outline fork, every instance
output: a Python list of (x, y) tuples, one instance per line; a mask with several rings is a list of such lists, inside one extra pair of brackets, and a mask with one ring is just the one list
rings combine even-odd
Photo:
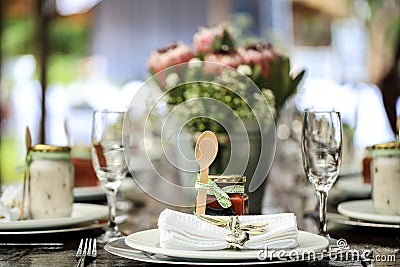
[(95, 259), (97, 256), (97, 252), (96, 241), (95, 237), (92, 241), (92, 238), (85, 238), (87, 239), (82, 239), (80, 240), (80, 244), (77, 251), (76, 256), (78, 260), (77, 267), (84, 267), (85, 265), (86, 258)]

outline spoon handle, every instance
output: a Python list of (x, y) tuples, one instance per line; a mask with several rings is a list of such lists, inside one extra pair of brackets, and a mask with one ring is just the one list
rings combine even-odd
[[(26, 187), (27, 177), (29, 174), (29, 169), (27, 170), (25, 170), (24, 175), (22, 187), (22, 196), (20, 208), (19, 219), (22, 220), (24, 219), (24, 207), (25, 201)], [(25, 161), (27, 161), (28, 155), (32, 145), (32, 140), (30, 131), (28, 125), (26, 128), (25, 134), (25, 138), (26, 152)]]
[[(196, 214), (200, 215), (204, 215), (205, 213), (206, 208), (207, 190), (199, 190), (198, 193), (196, 207)], [(208, 180), (209, 168), (206, 168), (200, 171), (200, 183), (207, 184), (208, 182)]]

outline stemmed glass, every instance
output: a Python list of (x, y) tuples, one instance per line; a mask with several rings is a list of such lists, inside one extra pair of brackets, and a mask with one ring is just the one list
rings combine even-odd
[(116, 214), (117, 192), (122, 180), (125, 178), (128, 170), (124, 155), (123, 136), (122, 128), (125, 112), (111, 111), (95, 111), (93, 114), (92, 137), (92, 152), (93, 166), (96, 172), (96, 174), (107, 194), (108, 210), (108, 227), (104, 234), (98, 239), (98, 243), (106, 243), (116, 239), (124, 235), (119, 230), (115, 220)]
[(319, 234), (328, 238), (326, 215), (328, 192), (338, 177), (341, 163), (342, 151), (342, 126), (340, 112), (318, 112), (306, 111), (303, 113), (302, 130), (302, 153), (304, 170), (308, 179), (313, 185), (316, 190), (317, 196), (319, 200)]

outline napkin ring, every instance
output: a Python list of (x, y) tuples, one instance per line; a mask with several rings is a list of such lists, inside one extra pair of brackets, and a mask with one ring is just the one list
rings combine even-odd
[(249, 233), (245, 231), (240, 229), (240, 225), (237, 216), (230, 216), (230, 218), (227, 223), (227, 225), (230, 229), (231, 231), (225, 238), (228, 244), (228, 248), (236, 250), (237, 249), (241, 250), (244, 246), (245, 242), (249, 240)]
[(209, 223), (218, 227), (226, 228), (230, 229), (230, 233), (226, 236), (226, 240), (228, 244), (227, 248), (237, 250), (243, 249), (244, 245), (249, 239), (251, 235), (259, 235), (265, 233), (267, 229), (268, 222), (260, 223), (251, 223), (241, 226), (239, 222), (238, 216), (229, 216), (227, 220), (219, 217), (214, 216), (202, 215), (196, 215), (199, 219)]

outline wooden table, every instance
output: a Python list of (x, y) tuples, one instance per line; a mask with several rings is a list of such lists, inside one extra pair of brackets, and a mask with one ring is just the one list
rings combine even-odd
[[(73, 266), (77, 263), (75, 255), (79, 240), (84, 237), (97, 236), (101, 233), (100, 229), (95, 231), (81, 232), (74, 234), (69, 234), (50, 236), (41, 238), (35, 237), (33, 240), (27, 237), (23, 240), (18, 240), (18, 242), (60, 242), (61, 246), (55, 245), (40, 245), (36, 246), (20, 245), (4, 245), (0, 247), (0, 266)], [(395, 230), (354, 227), (336, 224), (329, 222), (329, 230), (332, 237), (339, 238), (344, 238), (353, 249), (372, 249), (376, 257), (386, 258), (395, 257), (395, 261), (385, 262), (376, 262), (375, 266), (400, 266), (400, 230)], [(158, 215), (165, 207), (151, 198), (145, 197), (145, 205), (141, 207), (134, 207), (128, 212), (129, 216), (127, 220), (120, 225), (120, 229), (126, 234), (146, 229), (155, 228)], [(115, 256), (107, 252), (100, 246), (99, 246), (97, 259), (88, 266), (143, 266), (148, 264)], [(326, 261), (320, 261), (297, 263), (296, 266), (362, 266), (360, 262), (331, 262)], [(298, 218), (302, 229), (315, 232), (317, 228), (312, 218)], [(294, 266), (294, 264), (281, 264), (278, 266), (283, 266), (287, 265)], [(0, 243), (11, 241), (3, 239)]]

